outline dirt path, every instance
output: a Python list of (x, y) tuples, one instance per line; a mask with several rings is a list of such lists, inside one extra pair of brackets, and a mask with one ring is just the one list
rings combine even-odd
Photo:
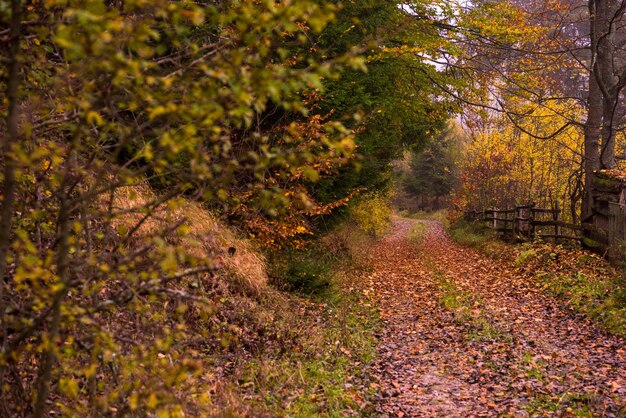
[(607, 336), (587, 321), (571, 313), (523, 279), (515, 276), (512, 267), (452, 242), (439, 223), (427, 221), (423, 241), (418, 247), (406, 238), (415, 220), (397, 220), (394, 225), (394, 231), (374, 248), (375, 267), (367, 285), (376, 295), (381, 307), (384, 326), (376, 374), (381, 385), (379, 411), (385, 416), (415, 417), (444, 416), (596, 416), (617, 417), (626, 416), (626, 345), (623, 339)]

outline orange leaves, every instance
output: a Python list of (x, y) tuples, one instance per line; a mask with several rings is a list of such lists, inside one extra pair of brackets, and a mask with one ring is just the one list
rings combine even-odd
[[(547, 415), (570, 416), (573, 411), (586, 411), (589, 415), (618, 414), (624, 407), (626, 374), (622, 366), (624, 357), (623, 340), (603, 333), (533, 286), (533, 277), (526, 277), (513, 269), (511, 260), (489, 258), (475, 250), (469, 250), (450, 241), (440, 225), (430, 222), (422, 244), (417, 250), (406, 238), (411, 221), (400, 220), (392, 234), (384, 238), (374, 249), (375, 259), (369, 282), (380, 305), (383, 324), (380, 358), (376, 371), (381, 384), (380, 409), (391, 416), (470, 416), (496, 416)], [(584, 260), (571, 254), (565, 262), (574, 265)], [(464, 309), (467, 315), (458, 315)]]
[(306, 215), (311, 216), (329, 215), (334, 209), (341, 207), (347, 206), (350, 201), (364, 190), (362, 187), (351, 192), (347, 197), (343, 198), (325, 205), (319, 205), (312, 210), (305, 213)]
[(289, 215), (278, 220), (273, 220), (260, 216), (256, 216), (250, 219), (245, 223), (250, 232), (263, 246), (272, 247), (282, 247), (285, 243), (289, 242), (297, 247), (303, 246), (302, 237), (306, 235), (312, 235), (313, 233), (305, 219), (293, 215)]
[[(245, 225), (252, 237), (265, 246), (276, 248), (280, 248), (286, 245), (291, 245), (297, 248), (306, 246), (307, 238), (315, 234), (311, 222), (315, 216), (328, 215), (335, 209), (346, 205), (361, 190), (357, 190), (344, 198), (324, 205), (316, 203), (307, 196), (293, 191), (285, 191), (283, 195), (291, 200), (287, 214), (274, 218), (269, 218), (257, 212), (253, 214), (248, 210), (243, 208), (239, 209), (248, 213)], [(307, 199), (308, 207), (298, 209), (297, 200), (302, 198)]]

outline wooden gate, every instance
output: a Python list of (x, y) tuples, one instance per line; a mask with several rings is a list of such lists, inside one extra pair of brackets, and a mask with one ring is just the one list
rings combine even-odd
[(612, 260), (624, 260), (624, 243), (626, 240), (626, 205), (609, 201), (609, 218), (608, 216), (609, 224), (608, 230), (609, 242), (609, 258)]

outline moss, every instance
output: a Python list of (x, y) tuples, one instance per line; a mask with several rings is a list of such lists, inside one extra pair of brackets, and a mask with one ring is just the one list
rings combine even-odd
[(527, 411), (530, 416), (544, 416), (546, 412), (558, 413), (560, 411), (568, 411), (566, 416), (581, 417), (590, 417), (597, 416), (602, 407), (602, 402), (596, 394), (588, 393), (566, 393), (562, 395), (556, 395), (540, 394), (530, 399), (526, 407)]
[(602, 246), (602, 244), (594, 240), (587, 237), (583, 237), (582, 240), (582, 244), (586, 247), (591, 249), (595, 249), (603, 247)]

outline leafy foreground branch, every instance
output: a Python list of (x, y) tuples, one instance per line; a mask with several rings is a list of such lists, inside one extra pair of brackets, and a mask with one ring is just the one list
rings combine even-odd
[[(27, 2), (14, 0), (9, 7), (0, 6), (0, 21), (11, 28), (2, 30), (0, 84), (4, 99), (0, 106), (2, 193), (0, 232), (0, 416), (97, 415), (204, 415), (224, 406), (222, 389), (214, 387), (232, 377), (243, 335), (261, 335), (247, 350), (256, 354), (273, 341), (291, 341), (279, 324), (274, 332), (265, 322), (274, 310), (263, 303), (277, 295), (267, 288), (264, 258), (212, 216), (218, 211), (253, 230), (288, 212), (297, 215), (294, 230), (302, 232), (308, 218), (344, 204), (340, 197), (318, 205), (306, 185), (348, 163), (354, 152), (354, 133), (339, 122), (311, 112), (325, 79), (335, 79), (344, 69), (363, 69), (363, 59), (350, 52), (328, 56), (316, 46), (316, 38), (334, 17), (335, 5), (312, 2), (170, 2), (166, 0), (109, 2), (103, 0)], [(209, 365), (231, 355), (231, 360), (214, 368)], [(246, 316), (259, 308), (257, 319)]]
[[(48, 379), (46, 408), (50, 413), (73, 415), (143, 415), (150, 413), (165, 416), (229, 414), (238, 415), (356, 415), (370, 411), (368, 378), (363, 373), (374, 356), (376, 344), (377, 313), (369, 301), (348, 286), (362, 267), (352, 257), (349, 245), (368, 242), (364, 235), (354, 231), (346, 236), (335, 233), (317, 245), (318, 255), (324, 258), (323, 272), (327, 289), (313, 298), (275, 290), (267, 285), (266, 258), (198, 204), (187, 202), (177, 209), (159, 210), (147, 221), (129, 208), (142, 207), (155, 198), (148, 188), (132, 188), (123, 193), (114, 206), (128, 211), (128, 218), (116, 225), (119, 230), (129, 229), (140, 221), (137, 239), (128, 241), (112, 269), (106, 265), (72, 267), (81, 273), (106, 274), (107, 281), (74, 282), (64, 295), (58, 330), (58, 345), (39, 339), (41, 325), (53, 314), (54, 303), (36, 314), (32, 320), (23, 323), (26, 295), (12, 301), (7, 314), (10, 326), (7, 341), (13, 355), (4, 362), (3, 410), (9, 416), (33, 413), (30, 400), (33, 392), (39, 394), (40, 387), (27, 384), (42, 380), (40, 369), (47, 363), (39, 353), (51, 350), (55, 361), (45, 369)], [(168, 266), (177, 254), (153, 243), (152, 238), (175, 244), (198, 259), (216, 260), (214, 264), (181, 269)], [(178, 236), (172, 229), (178, 230), (193, 227), (193, 233)], [(137, 266), (132, 275), (121, 275), (132, 265)], [(31, 282), (22, 292), (36, 292)], [(136, 263), (125, 264), (124, 254)], [(76, 291), (77, 282), (83, 287), (85, 293)], [(196, 238), (210, 236), (209, 241)]]

